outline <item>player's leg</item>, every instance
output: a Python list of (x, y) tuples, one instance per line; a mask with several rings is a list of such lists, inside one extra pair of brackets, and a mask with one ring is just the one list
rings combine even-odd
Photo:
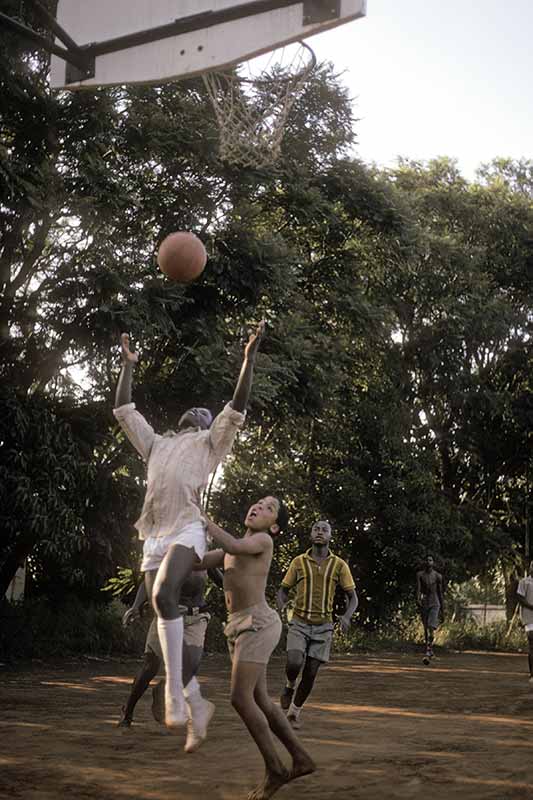
[[(200, 661), (202, 652), (201, 648), (193, 648), (189, 647), (184, 636), (183, 649), (182, 674), (184, 686), (184, 695), (187, 696), (188, 690), (191, 694), (200, 693), (200, 688), (198, 683), (194, 677), (196, 674)], [(164, 724), (164, 697), (165, 681), (164, 679), (153, 687), (152, 713), (157, 722)], [(159, 650), (161, 662), (162, 660), (162, 654), (160, 648)]]
[(420, 611), (421, 617), (424, 633), (424, 663), (429, 663), (429, 657), (428, 653), (429, 643), (429, 637), (428, 614), (428, 608), (422, 607)]
[(286, 661), (286, 684), (280, 696), (280, 704), (282, 709), (288, 710), (293, 698), (297, 679), (303, 667), (307, 650), (307, 641), (306, 630), (308, 626), (293, 618), (289, 624), (288, 629), (286, 649), (287, 650)]
[(209, 619), (209, 614), (187, 618), (186, 622), (184, 640), (184, 659), (183, 672), (184, 690), (189, 718), (187, 724), (187, 736), (184, 750), (189, 753), (194, 752), (201, 746), (206, 737), (208, 725), (215, 711), (215, 705), (201, 695), (200, 686), (196, 678), (203, 652), (206, 631)]
[(292, 703), (289, 708), (287, 716), (289, 722), (293, 727), (297, 729), (301, 727), (300, 713), (305, 702), (309, 696), (312, 690), (319, 670), (323, 662), (309, 656), (306, 659), (301, 678)]
[[(129, 696), (122, 710), (122, 715), (117, 727), (130, 727), (133, 720), (133, 716), (134, 710), (139, 699), (143, 696), (151, 681), (157, 674), (161, 665), (161, 661), (153, 652), (146, 650), (144, 654), (142, 666), (134, 679)], [(155, 620), (152, 624), (155, 626)]]
[(230, 697), (232, 705), (243, 721), (262, 755), (265, 766), (265, 781), (248, 796), (249, 800), (265, 800), (270, 797), (285, 783), (289, 780), (289, 773), (278, 756), (268, 720), (263, 711), (256, 702), (255, 691), (265, 667), (264, 663), (242, 661), (234, 657), (233, 662), (231, 680), (231, 693)]
[(292, 768), (290, 774), (291, 780), (313, 772), (316, 768), (314, 761), (304, 748), (281, 709), (272, 701), (268, 692), (266, 671), (268, 666), (264, 665), (264, 669), (255, 687), (254, 696), (257, 704), (266, 716), (271, 730), (285, 747), (292, 757)]
[(180, 613), (179, 602), (182, 586), (199, 557), (193, 548), (175, 544), (169, 548), (157, 572), (152, 595), (153, 605), (158, 617), (158, 632), (165, 665), (166, 676), (165, 697), (165, 721), (169, 728), (180, 727), (186, 723), (188, 718), (183, 691), (182, 665), (183, 649), (183, 619)]
[(533, 630), (528, 630), (528, 640), (529, 650), (528, 657), (529, 671), (530, 677), (529, 679), (532, 684), (533, 682)]
[(320, 667), (329, 661), (333, 632), (333, 623), (325, 623), (324, 624), (308, 626), (307, 643), (307, 655), (300, 681), (293, 700), (288, 710), (287, 717), (291, 725), (296, 728), (301, 727), (300, 713), (303, 706), (313, 688)]
[[(122, 716), (118, 723), (118, 727), (129, 727), (133, 720), (133, 713), (138, 700), (140, 699), (159, 670), (161, 665), (158, 646), (154, 647), (156, 641), (158, 645), (156, 620), (154, 619), (151, 624), (146, 639), (145, 650), (142, 667), (137, 674), (134, 679), (128, 699), (125, 705), (122, 709)], [(151, 602), (153, 583), (158, 570), (153, 570), (144, 572), (145, 588), (148, 602)]]
[(430, 607), (428, 617), (428, 645), (427, 654), (431, 659), (433, 656), (433, 646), (435, 634), (439, 624), (440, 605)]

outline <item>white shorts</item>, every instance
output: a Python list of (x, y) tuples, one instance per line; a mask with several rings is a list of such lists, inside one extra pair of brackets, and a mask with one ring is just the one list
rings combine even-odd
[(207, 547), (205, 527), (203, 523), (199, 521), (190, 524), (175, 533), (160, 537), (149, 537), (144, 540), (143, 553), (143, 557), (141, 567), (141, 572), (157, 570), (161, 564), (166, 554), (172, 545), (177, 544), (187, 548), (193, 548), (201, 561), (204, 557)]

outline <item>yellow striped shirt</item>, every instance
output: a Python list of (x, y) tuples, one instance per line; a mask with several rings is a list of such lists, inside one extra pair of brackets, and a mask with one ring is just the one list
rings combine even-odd
[(335, 590), (339, 584), (344, 591), (349, 591), (355, 589), (355, 584), (348, 565), (344, 560), (330, 552), (327, 558), (319, 564), (311, 555), (312, 549), (309, 550), (293, 559), (281, 584), (286, 590), (296, 587), (296, 595), (293, 614), (311, 624), (321, 624), (332, 621), (332, 615)]

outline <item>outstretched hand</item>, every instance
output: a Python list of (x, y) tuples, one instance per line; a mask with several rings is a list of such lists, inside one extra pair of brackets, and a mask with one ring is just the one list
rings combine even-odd
[(138, 354), (130, 350), (130, 339), (129, 334), (125, 333), (121, 333), (121, 355), (123, 363), (127, 363), (136, 364), (138, 361)]
[(256, 354), (259, 347), (260, 342), (265, 330), (265, 320), (262, 320), (257, 327), (255, 332), (250, 334), (248, 341), (245, 347), (244, 355), (246, 359), (254, 359)]

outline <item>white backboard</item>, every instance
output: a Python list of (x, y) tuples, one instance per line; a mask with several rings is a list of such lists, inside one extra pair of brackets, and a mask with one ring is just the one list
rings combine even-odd
[(247, 0), (90, 0), (58, 0), (57, 21), (76, 43), (81, 46), (99, 43), (172, 23), (209, 12), (215, 15), (242, 6), (243, 11), (253, 10), (253, 15), (216, 24), (205, 24), (198, 30), (96, 56), (94, 64), (94, 76), (81, 81), (69, 78), (65, 61), (54, 55), (51, 60), (51, 85), (56, 88), (79, 88), (132, 83), (159, 83), (178, 78), (189, 77), (244, 61), (258, 55), (362, 17), (366, 12), (366, 0), (331, 0), (327, 2), (304, 0), (278, 8), (265, 9), (276, 4), (261, 0), (251, 3)]

